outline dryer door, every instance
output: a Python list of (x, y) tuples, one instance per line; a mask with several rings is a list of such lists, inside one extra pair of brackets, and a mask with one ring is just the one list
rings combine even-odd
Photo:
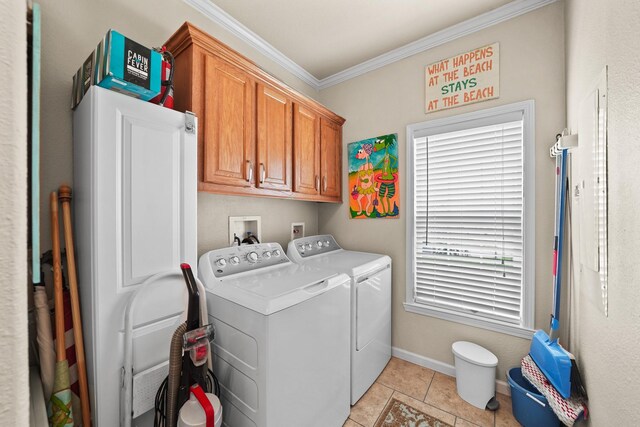
[(382, 270), (374, 271), (373, 274), (366, 274), (356, 279), (356, 350), (359, 351), (368, 345), (378, 337), (390, 335), (391, 321), (391, 270), (390, 266), (385, 266)]

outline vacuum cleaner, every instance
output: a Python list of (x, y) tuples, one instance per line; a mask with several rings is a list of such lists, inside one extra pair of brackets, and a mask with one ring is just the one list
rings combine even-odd
[(217, 427), (221, 421), (222, 410), (219, 400), (219, 383), (210, 368), (210, 342), (214, 335), (213, 325), (202, 325), (201, 314), (200, 291), (189, 264), (183, 263), (181, 268), (188, 292), (187, 319), (176, 330), (171, 338), (169, 361), (169, 373), (156, 393), (154, 427)]

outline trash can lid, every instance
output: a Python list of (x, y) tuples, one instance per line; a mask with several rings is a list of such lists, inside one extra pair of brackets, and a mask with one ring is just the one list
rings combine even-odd
[(486, 367), (495, 367), (498, 363), (497, 357), (491, 352), (483, 347), (473, 343), (464, 341), (459, 341), (452, 344), (452, 350), (454, 354), (462, 359), (467, 361), (470, 363)]

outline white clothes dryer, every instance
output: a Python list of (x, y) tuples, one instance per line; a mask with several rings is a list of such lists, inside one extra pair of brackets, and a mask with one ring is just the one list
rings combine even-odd
[(343, 326), (349, 322), (349, 276), (291, 262), (277, 242), (224, 248), (211, 251), (201, 256), (199, 263), (199, 275), (206, 288), (209, 317), (215, 328), (214, 353), (214, 372), (220, 383), (224, 425), (235, 427), (340, 427), (349, 416), (349, 330)]
[(347, 274), (351, 280), (350, 300), (351, 304), (350, 326), (351, 332), (351, 404), (355, 404), (375, 381), (391, 358), (391, 258), (385, 255), (345, 250), (341, 248), (331, 235), (321, 235), (295, 239), (288, 244), (287, 254), (293, 262), (324, 269), (330, 272)]

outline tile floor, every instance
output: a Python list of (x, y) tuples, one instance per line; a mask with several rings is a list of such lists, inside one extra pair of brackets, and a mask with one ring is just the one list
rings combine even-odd
[(343, 427), (372, 427), (375, 423), (389, 400), (392, 396), (397, 399), (442, 421), (457, 427), (471, 427), (475, 426), (490, 427), (517, 427), (521, 425), (512, 417), (510, 397), (498, 393), (501, 408), (495, 412), (479, 409), (462, 400), (457, 394), (455, 378), (434, 371), (397, 358), (393, 357), (376, 381), (360, 400), (351, 409), (350, 417)]

